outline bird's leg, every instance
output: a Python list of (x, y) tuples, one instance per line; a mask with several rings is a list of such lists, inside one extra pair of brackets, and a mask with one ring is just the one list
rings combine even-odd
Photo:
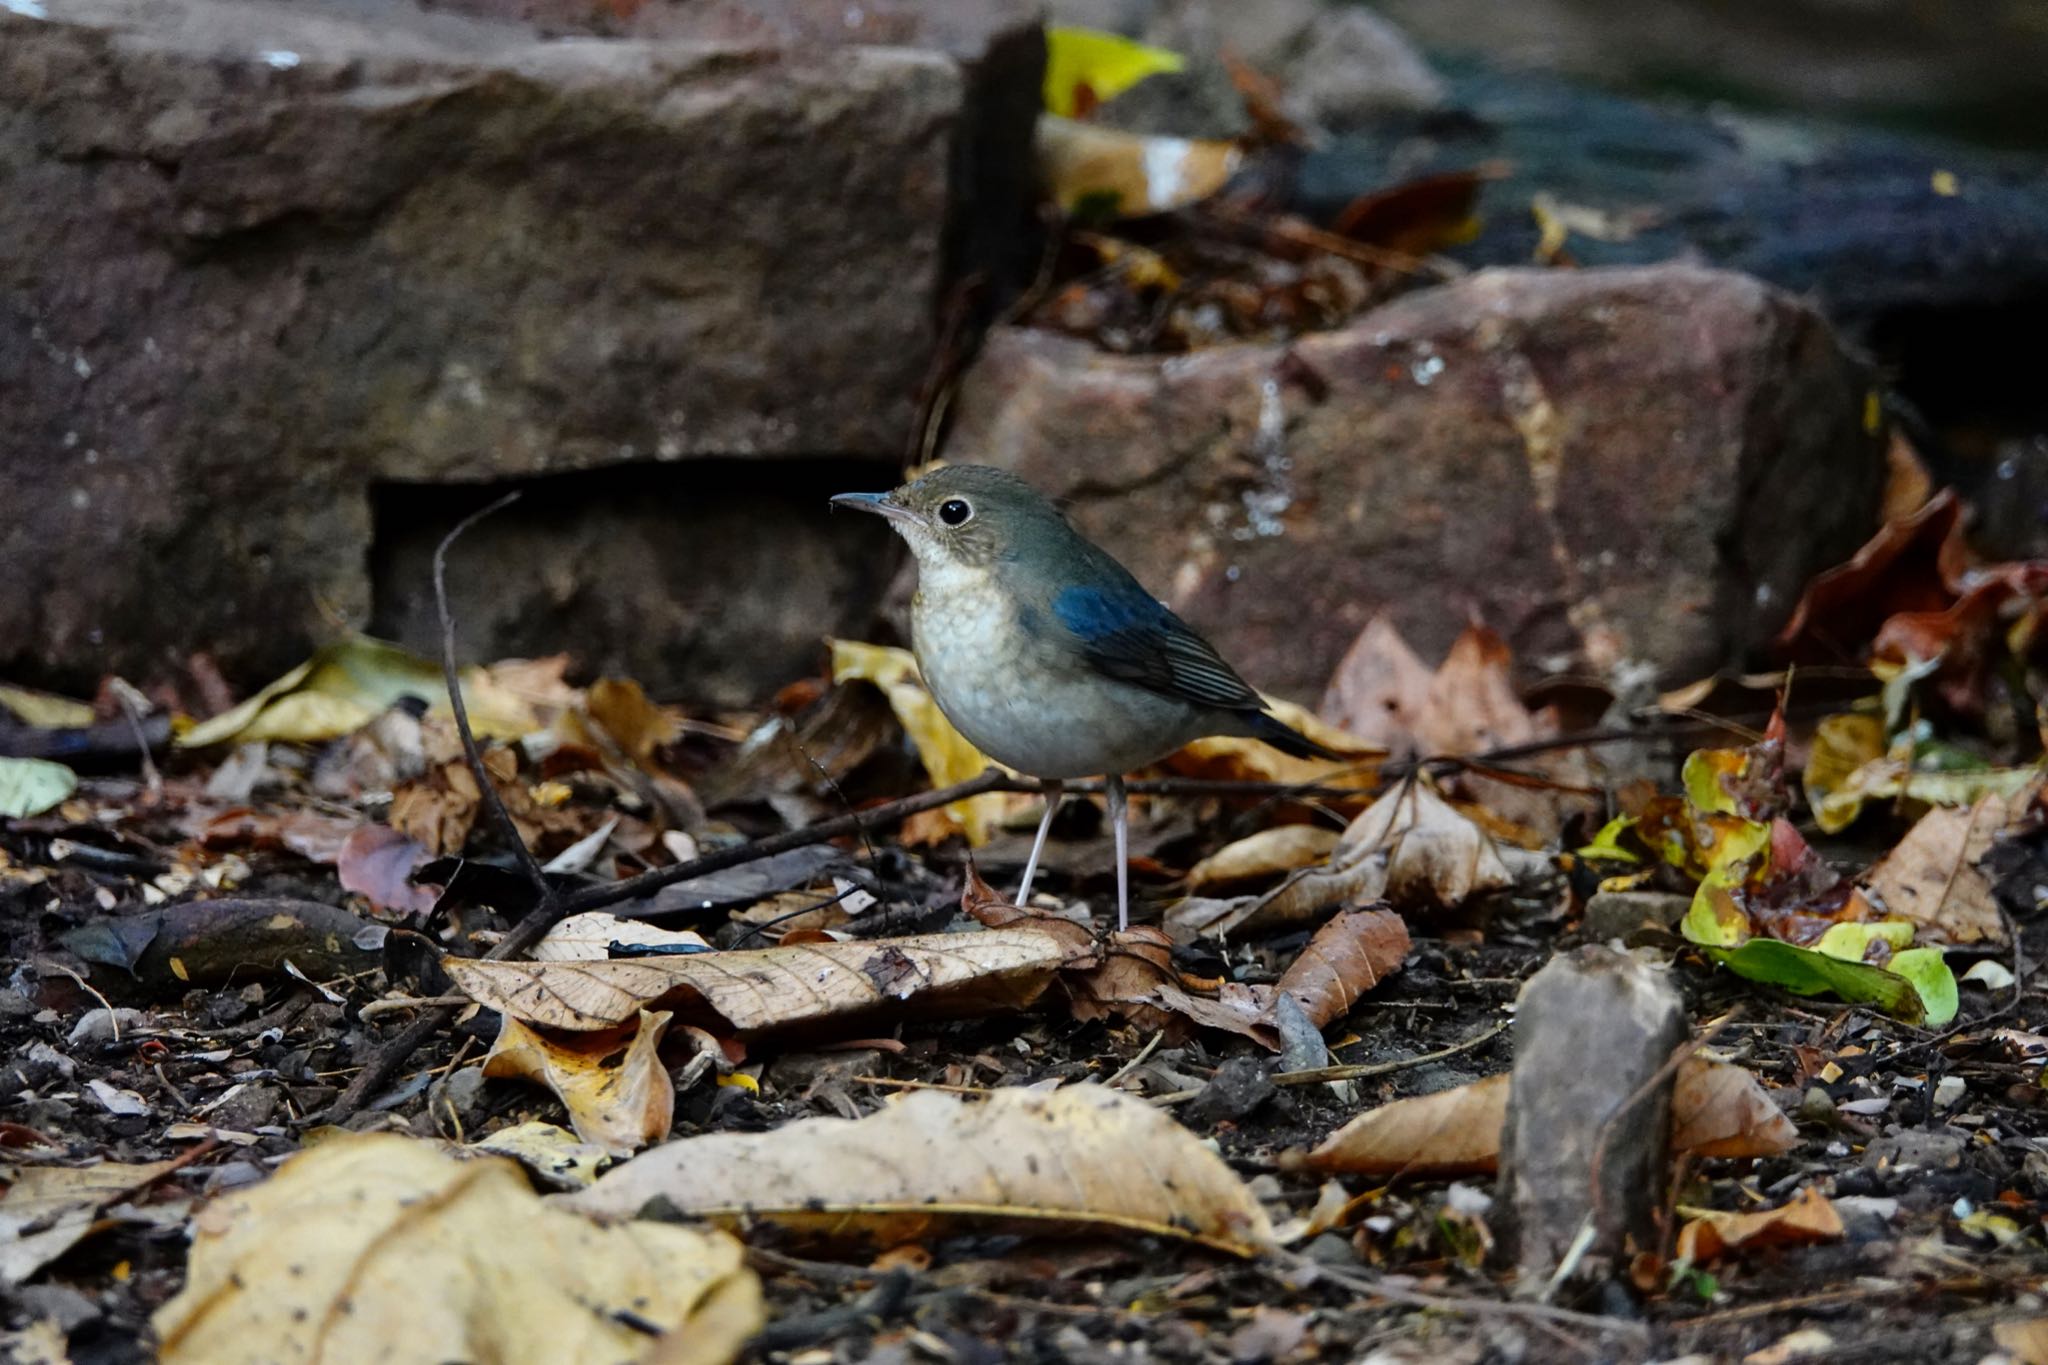
[(1112, 821), (1114, 838), (1118, 903), (1118, 927), (1120, 931), (1128, 929), (1128, 805), (1124, 778), (1120, 775), (1105, 775), (1105, 788), (1109, 813)]
[(1040, 781), (1046, 804), (1023, 875), (1015, 903), (1020, 906), (1028, 906), (1031, 888), (1045, 841), (1061, 799), (1064, 784), (1061, 780), (1048, 778)]

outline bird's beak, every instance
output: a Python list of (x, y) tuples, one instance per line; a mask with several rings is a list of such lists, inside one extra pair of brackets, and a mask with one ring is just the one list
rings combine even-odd
[(890, 493), (862, 493), (856, 492), (835, 495), (829, 499), (832, 505), (881, 515), (893, 521), (909, 523), (918, 521), (916, 514), (894, 501)]

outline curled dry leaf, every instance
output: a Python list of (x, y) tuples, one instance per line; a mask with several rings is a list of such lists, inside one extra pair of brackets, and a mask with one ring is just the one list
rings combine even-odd
[(1323, 862), (1336, 845), (1339, 837), (1335, 830), (1315, 825), (1280, 825), (1232, 842), (1195, 865), (1188, 874), (1189, 892), (1198, 893), (1262, 880)]
[(635, 1024), (609, 1030), (558, 1035), (542, 1034), (508, 1015), (502, 1017), (500, 1031), (482, 1065), (485, 1077), (523, 1078), (545, 1086), (563, 1102), (576, 1135), (616, 1156), (625, 1156), (669, 1136), (675, 1100), (673, 1084), (657, 1053), (672, 1016), (665, 1012), (641, 1011)]
[(1246, 1256), (1272, 1245), (1272, 1228), (1263, 1207), (1223, 1160), (1171, 1117), (1142, 1101), (1090, 1083), (1052, 1091), (1002, 1087), (975, 1102), (936, 1092), (912, 1092), (864, 1119), (813, 1118), (762, 1134), (713, 1134), (671, 1142), (606, 1173), (588, 1190), (556, 1201), (587, 1213), (629, 1215), (658, 1195), (683, 1212), (719, 1222), (769, 1221), (818, 1239), (867, 1241), (887, 1247), (965, 1226), (1127, 1233), (1187, 1240)]
[(1390, 622), (1378, 615), (1365, 626), (1335, 670), (1319, 711), (1324, 719), (1399, 755), (1470, 755), (1554, 734), (1554, 719), (1533, 713), (1522, 703), (1512, 680), (1512, 656), (1503, 638), (1483, 625), (1467, 625), (1435, 672), (1430, 671)]
[(458, 988), (486, 1006), (540, 1027), (575, 1031), (611, 1028), (634, 1018), (641, 1009), (664, 1005), (725, 1031), (746, 1034), (821, 1022), (881, 1016), (975, 1014), (1030, 1004), (1071, 956), (1071, 948), (1049, 933), (1022, 925), (1007, 929), (835, 943), (805, 943), (758, 950), (701, 954), (677, 958), (574, 962), (524, 962), (447, 958), (443, 964)]
[(1705, 1264), (1733, 1250), (1816, 1243), (1840, 1239), (1845, 1231), (1835, 1207), (1814, 1187), (1805, 1187), (1789, 1202), (1778, 1208), (1751, 1213), (1709, 1212), (1696, 1215), (1680, 1228), (1677, 1244), (1677, 1256), (1696, 1265)]
[(186, 1287), (154, 1316), (164, 1362), (230, 1365), (279, 1360), (487, 1360), (509, 1365), (648, 1360), (663, 1342), (687, 1334), (701, 1361), (728, 1361), (764, 1320), (759, 1284), (730, 1235), (644, 1221), (605, 1228), (534, 1195), (518, 1165), (502, 1158), (457, 1161), (425, 1143), (390, 1134), (350, 1134), (329, 1139), (291, 1159), (269, 1180), (218, 1198), (198, 1213)]
[(1967, 809), (1937, 807), (1927, 812), (1868, 875), (1868, 891), (1887, 913), (1910, 920), (1927, 932), (1928, 940), (1961, 945), (2006, 943), (2009, 937), (1994, 895), (1991, 878), (1978, 864), (1994, 839), (2008, 825), (2012, 814), (2006, 798), (1988, 792)]
[(373, 907), (406, 915), (430, 911), (438, 898), (437, 889), (413, 884), (410, 874), (430, 856), (423, 846), (388, 826), (370, 823), (351, 829), (338, 850), (334, 860), (341, 889), (363, 896)]
[(1101, 204), (1117, 216), (1127, 217), (1162, 212), (1193, 203), (1221, 189), (1243, 162), (1243, 151), (1234, 143), (1131, 133), (1044, 113), (1038, 121), (1034, 152), (1041, 180), (1056, 203), (1069, 213), (1085, 205)]
[[(1306, 1165), (1325, 1172), (1441, 1174), (1490, 1174), (1497, 1170), (1502, 1125), (1506, 1117), (1510, 1076), (1503, 1074), (1441, 1092), (1394, 1101), (1357, 1116), (1307, 1154)], [(1796, 1127), (1777, 1110), (1754, 1076), (1735, 1065), (1692, 1058), (1682, 1066), (1673, 1090), (1671, 1150), (1720, 1157), (1757, 1157), (1785, 1152), (1796, 1144)]]
[(1348, 1013), (1365, 993), (1403, 964), (1411, 945), (1406, 923), (1396, 914), (1382, 909), (1341, 913), (1321, 927), (1279, 981), (1276, 991), (1293, 997), (1316, 1028), (1322, 1028)]

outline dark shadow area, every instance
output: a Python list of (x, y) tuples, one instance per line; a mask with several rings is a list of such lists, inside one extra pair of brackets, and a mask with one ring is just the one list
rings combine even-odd
[(430, 582), (434, 546), (459, 519), (517, 486), (525, 496), (467, 533), (451, 557), (447, 582), (463, 655), (471, 661), (569, 651), (577, 677), (609, 675), (637, 679), (654, 695), (713, 706), (758, 702), (782, 683), (821, 671), (829, 634), (867, 634), (901, 558), (901, 543), (871, 519), (834, 515), (825, 501), (832, 492), (890, 487), (898, 471), (883, 462), (823, 458), (791, 460), (713, 459), (572, 473), (519, 482), (460, 486), (384, 483), (373, 488), (372, 632), (432, 654), (440, 640)]

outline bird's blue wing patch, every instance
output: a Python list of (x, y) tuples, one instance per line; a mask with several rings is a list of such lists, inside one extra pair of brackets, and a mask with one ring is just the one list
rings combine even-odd
[(1063, 589), (1052, 598), (1052, 612), (1073, 636), (1087, 662), (1103, 674), (1191, 703), (1235, 709), (1261, 709), (1263, 702), (1193, 629), (1134, 583), (1127, 588), (1074, 585)]

